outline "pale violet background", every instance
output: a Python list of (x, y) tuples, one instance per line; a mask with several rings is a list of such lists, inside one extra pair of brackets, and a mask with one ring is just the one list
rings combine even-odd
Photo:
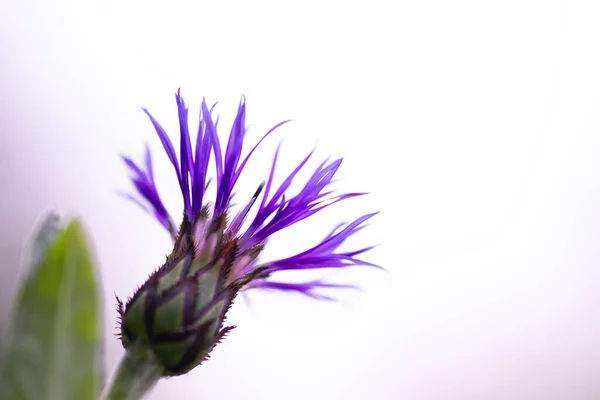
[(182, 206), (172, 172), (140, 107), (147, 106), (174, 135), (178, 134), (174, 94), (180, 86), (195, 118), (202, 96), (219, 103), (222, 125), (226, 127), (241, 95), (247, 95), (251, 142), (278, 120), (295, 119), (266, 144), (244, 175), (239, 196), (246, 198), (266, 175), (275, 145), (283, 139), (279, 179), (316, 145), (314, 164), (328, 156), (345, 156), (337, 189), (372, 191), (371, 197), (349, 201), (274, 239), (265, 257), (279, 257), (314, 243), (336, 223), (378, 209), (382, 213), (352, 244), (382, 244), (367, 257), (385, 267), (387, 272), (358, 268), (331, 278), (362, 285), (362, 292), (342, 293), (340, 303), (324, 303), (276, 293), (251, 293), (237, 302), (229, 319), (239, 326), (214, 352), (211, 360), (188, 375), (159, 383), (151, 399), (275, 399), (592, 399), (600, 397), (600, 28), (599, 1), (516, 0), (512, 1), (281, 1), (1, 0), (0, 5), (0, 305), (1, 321), (5, 321), (23, 250), (32, 228), (46, 210), (55, 209), (66, 216), (81, 216), (92, 236), (104, 286), (107, 366), (112, 371), (123, 351), (115, 336), (114, 294), (127, 298), (170, 250), (169, 238), (153, 220), (116, 194), (131, 187), (117, 154), (141, 155), (144, 141), (154, 149), (159, 183), (172, 213), (178, 216)]

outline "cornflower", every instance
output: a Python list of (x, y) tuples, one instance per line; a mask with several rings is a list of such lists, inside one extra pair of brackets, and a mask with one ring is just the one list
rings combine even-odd
[[(203, 99), (201, 106), (199, 127), (194, 148), (188, 126), (188, 110), (178, 90), (176, 97), (180, 129), (179, 157), (168, 135), (155, 118), (144, 108), (173, 167), (180, 186), (184, 209), (182, 222), (177, 226), (161, 199), (155, 182), (150, 150), (146, 147), (144, 163), (137, 163), (128, 157), (123, 157), (138, 196), (127, 196), (156, 218), (170, 234), (174, 242), (173, 250), (162, 266), (158, 268), (125, 304), (118, 302), (121, 324), (120, 336), (125, 349), (137, 343), (149, 349), (165, 377), (185, 374), (205, 360), (214, 347), (233, 327), (224, 325), (226, 313), (238, 293), (250, 289), (272, 289), (300, 293), (314, 298), (331, 299), (320, 290), (350, 286), (317, 280), (294, 283), (274, 279), (279, 271), (299, 271), (356, 266), (378, 266), (356, 257), (370, 250), (373, 246), (347, 251), (338, 250), (344, 241), (362, 229), (376, 213), (363, 215), (349, 223), (339, 225), (314, 247), (282, 259), (262, 260), (261, 254), (271, 236), (305, 219), (338, 202), (365, 194), (361, 193), (335, 194), (329, 187), (342, 162), (341, 158), (331, 162), (323, 160), (296, 195), (288, 195), (290, 185), (312, 156), (311, 151), (278, 187), (273, 183), (280, 148), (275, 153), (268, 178), (262, 182), (247, 203), (236, 212), (231, 208), (235, 186), (248, 161), (261, 142), (287, 121), (281, 122), (268, 131), (242, 159), (242, 153), (246, 131), (246, 106), (244, 97), (240, 103), (225, 148), (221, 145), (212, 111)], [(214, 199), (207, 199), (208, 172), (211, 155), (214, 159), (216, 192)], [(253, 207), (257, 210), (253, 218), (248, 218)]]

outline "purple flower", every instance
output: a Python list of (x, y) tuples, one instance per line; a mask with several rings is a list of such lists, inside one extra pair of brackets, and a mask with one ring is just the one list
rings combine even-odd
[[(336, 203), (365, 193), (334, 194), (330, 185), (343, 159), (322, 162), (296, 194), (289, 193), (289, 187), (312, 156), (311, 151), (278, 187), (273, 180), (280, 149), (275, 154), (269, 175), (245, 205), (235, 214), (230, 203), (236, 184), (247, 162), (260, 143), (287, 120), (277, 124), (262, 137), (246, 155), (242, 156), (246, 131), (245, 120), (246, 111), (245, 98), (241, 101), (225, 147), (221, 145), (212, 113), (204, 100), (201, 106), (199, 129), (193, 147), (188, 125), (188, 110), (178, 91), (176, 96), (180, 128), (179, 158), (168, 135), (158, 122), (145, 110), (153, 125), (176, 174), (182, 194), (184, 207), (183, 220), (178, 229), (160, 197), (154, 180), (151, 157), (148, 148), (143, 165), (127, 157), (123, 158), (131, 173), (138, 198), (128, 196), (151, 214), (169, 231), (175, 243), (173, 251), (166, 261), (121, 309), (122, 337), (125, 347), (138, 340), (148, 341), (164, 368), (164, 375), (175, 375), (187, 372), (205, 359), (212, 348), (231, 327), (223, 327), (225, 313), (239, 290), (258, 288), (297, 292), (316, 298), (330, 298), (318, 290), (354, 286), (328, 283), (321, 280), (311, 280), (299, 283), (279, 282), (275, 277), (279, 271), (343, 268), (353, 266), (377, 266), (357, 257), (370, 250), (372, 246), (350, 251), (338, 250), (345, 240), (362, 229), (376, 213), (366, 214), (349, 223), (339, 225), (318, 244), (300, 253), (279, 260), (263, 260), (260, 254), (272, 235)], [(206, 195), (208, 169), (211, 153), (216, 167), (213, 173), (217, 196), (209, 199)], [(252, 219), (245, 221), (253, 208), (257, 211)], [(174, 350), (181, 342), (189, 343), (178, 351)]]

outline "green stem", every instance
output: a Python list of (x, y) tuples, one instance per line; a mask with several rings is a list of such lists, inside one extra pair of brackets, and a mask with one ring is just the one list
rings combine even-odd
[(109, 388), (106, 388), (103, 398), (105, 400), (138, 400), (151, 390), (161, 377), (161, 368), (154, 362), (152, 356), (147, 350), (143, 350), (132, 345), (126, 352), (121, 361), (117, 371)]

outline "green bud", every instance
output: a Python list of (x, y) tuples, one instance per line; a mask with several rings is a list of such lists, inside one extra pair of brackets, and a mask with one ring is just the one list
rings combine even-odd
[(187, 373), (206, 359), (213, 348), (233, 327), (224, 325), (225, 315), (241, 287), (256, 276), (255, 274), (230, 282), (229, 274), (241, 260), (236, 261), (237, 239), (227, 239), (223, 232), (225, 216), (214, 220), (210, 227), (206, 227), (206, 218), (200, 218), (193, 225), (184, 220), (172, 254), (168, 256), (164, 265), (154, 272), (129, 300), (125, 306), (119, 301), (118, 307), (121, 318), (121, 340), (126, 349), (136, 343), (150, 349), (163, 370), (163, 376), (174, 376)]

